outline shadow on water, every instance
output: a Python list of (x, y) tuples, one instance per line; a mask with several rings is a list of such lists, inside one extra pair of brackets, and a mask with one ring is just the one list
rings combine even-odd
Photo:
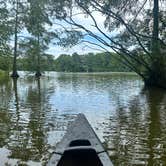
[(161, 89), (153, 88), (147, 88), (142, 90), (142, 92), (128, 103), (128, 107), (122, 107), (120, 104), (116, 112), (116, 116), (110, 116), (108, 125), (105, 128), (105, 132), (104, 136), (105, 140), (104, 145), (108, 148), (110, 155), (113, 160), (114, 164), (118, 166), (129, 165), (146, 165), (150, 166), (155, 165), (165, 165), (166, 163), (166, 119), (165, 121), (166, 113), (166, 91), (162, 91)]

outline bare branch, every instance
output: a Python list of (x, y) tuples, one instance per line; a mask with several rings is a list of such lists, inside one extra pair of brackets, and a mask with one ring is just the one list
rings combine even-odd
[(101, 48), (103, 50), (107, 52), (109, 52), (109, 50), (100, 45), (96, 43), (84, 40), (80, 41), (83, 43), (87, 43), (93, 45), (94, 45)]
[[(95, 5), (91, 3), (91, 5), (94, 5), (92, 6), (96, 8), (101, 12), (105, 11), (106, 14), (111, 17), (121, 22), (126, 28), (130, 34), (134, 36), (141, 47), (147, 55), (151, 56), (151, 55), (143, 45), (140, 40), (140, 39), (136, 34), (132, 27), (129, 26), (122, 18), (123, 17), (121, 17), (117, 14), (112, 11), (113, 10), (107, 9), (107, 10), (102, 7), (104, 6), (102, 6), (98, 3), (96, 1), (92, 0), (95, 4)], [(98, 6), (102, 9), (100, 9), (95, 6)]]

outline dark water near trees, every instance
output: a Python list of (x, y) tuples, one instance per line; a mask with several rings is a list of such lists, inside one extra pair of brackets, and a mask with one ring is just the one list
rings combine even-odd
[(107, 149), (114, 164), (118, 166), (136, 165), (161, 166), (166, 166), (166, 91), (159, 89), (143, 89), (143, 83), (137, 76), (130, 74), (92, 73), (93, 74), (78, 74), (56, 73), (52, 72), (38, 80), (30, 76), (23, 75), (16, 82), (9, 79), (1, 79), (0, 82), (0, 164), (2, 166), (6, 164), (13, 165), (41, 165), (46, 162), (55, 145), (62, 137), (66, 129), (67, 124), (75, 118), (77, 114), (81, 112), (85, 114), (94, 129)]

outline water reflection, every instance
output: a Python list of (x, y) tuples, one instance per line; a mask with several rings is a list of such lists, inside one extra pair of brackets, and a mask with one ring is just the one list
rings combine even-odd
[(151, 165), (155, 164), (156, 165), (162, 165), (166, 164), (166, 152), (164, 155), (164, 147), (166, 147), (166, 141), (164, 137), (166, 136), (166, 134), (163, 138), (162, 133), (165, 131), (162, 131), (162, 128), (165, 128), (166, 130), (166, 126), (162, 126), (162, 121), (165, 119), (161, 119), (162, 115), (163, 117), (163, 112), (166, 111), (166, 109), (161, 108), (163, 107), (165, 103), (164, 101), (166, 96), (165, 95), (162, 91), (155, 89), (149, 89), (151, 90), (146, 90), (145, 92), (147, 95), (147, 101), (149, 104), (149, 111), (150, 109), (149, 118), (149, 134), (148, 139), (149, 153), (149, 157), (148, 164)]
[(136, 75), (126, 74), (98, 73), (87, 74), (69, 73), (56, 73), (52, 72), (39, 79), (29, 76), (23, 75), (17, 80), (6, 79), (0, 81), (0, 160), (2, 166), (6, 164), (17, 165), (21, 164), (32, 165), (44, 165), (53, 149), (64, 134), (68, 123), (73, 120), (79, 112), (84, 113), (100, 138), (108, 149), (115, 166), (132, 165), (166, 165), (166, 92), (159, 89), (143, 89), (142, 81)]
[(10, 98), (11, 94), (11, 80), (10, 82), (8, 78), (4, 78), (0, 80), (0, 95), (1, 93), (0, 98), (1, 103), (0, 106), (1, 106), (0, 113), (0, 148), (4, 146), (5, 145), (6, 145), (8, 137), (10, 136), (10, 125), (9, 125), (11, 122), (11, 117), (8, 113), (7, 111), (8, 105), (8, 99)]
[[(27, 85), (21, 80), (13, 79), (12, 84), (12, 92), (10, 97), (6, 99), (9, 104), (8, 108), (5, 110), (0, 109), (0, 113), (2, 114), (0, 122), (0, 131), (2, 131), (0, 134), (2, 138), (0, 141), (1, 142), (2, 152), (6, 151), (6, 156), (2, 155), (4, 157), (0, 159), (3, 161), (1, 165), (10, 164), (14, 165), (17, 164), (22, 164), (25, 162), (31, 161), (31, 163), (35, 164), (35, 161), (39, 162), (42, 157), (47, 151), (47, 137), (46, 133), (48, 129), (47, 128), (45, 122), (45, 113), (42, 111), (45, 111), (45, 106), (44, 102), (47, 94), (44, 88), (41, 90), (40, 79), (36, 80), (33, 79), (33, 84)], [(43, 103), (40, 102), (43, 101)]]
[(111, 155), (115, 165), (146, 165), (150, 166), (155, 165), (166, 165), (166, 124), (166, 119), (164, 118), (166, 114), (166, 101), (165, 103), (166, 97), (166, 93), (160, 89), (156, 89), (143, 89), (142, 92), (133, 99), (128, 101), (128, 106), (124, 107), (118, 106), (116, 112), (116, 116), (110, 116), (108, 123), (104, 126), (105, 128), (104, 136), (105, 140), (105, 146), (109, 149), (110, 157)]
[[(19, 96), (18, 89), (18, 83), (17, 79), (13, 79), (13, 94), (14, 107), (12, 106), (10, 114), (12, 115), (12, 123), (8, 125), (10, 125), (11, 136), (9, 138), (8, 144), (6, 145), (8, 150), (10, 151), (10, 153), (7, 157), (10, 159), (14, 159), (20, 161), (36, 160), (36, 154), (40, 155), (40, 147), (38, 147), (36, 143), (35, 145), (35, 140), (39, 140), (38, 141), (41, 147), (44, 144), (45, 147), (45, 143), (41, 143), (43, 142), (37, 137), (41, 130), (43, 132), (39, 127), (38, 123), (35, 123), (35, 125), (32, 124), (34, 123), (30, 121), (36, 117), (31, 117), (36, 110), (30, 109), (34, 107), (29, 108), (29, 110), (24, 110), (21, 106), (21, 97)], [(38, 89), (35, 89), (35, 93), (34, 95), (39, 99)], [(38, 128), (38, 132), (32, 127), (30, 126), (36, 126), (34, 127)], [(36, 102), (40, 103), (40, 101), (35, 99), (34, 102)], [(29, 105), (33, 104), (35, 103), (29, 101)], [(25, 98), (29, 99), (29, 94)], [(43, 139), (43, 135), (42, 134), (41, 138)]]

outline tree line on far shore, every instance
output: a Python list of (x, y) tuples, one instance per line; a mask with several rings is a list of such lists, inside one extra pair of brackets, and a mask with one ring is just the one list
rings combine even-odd
[[(72, 55), (62, 54), (57, 58), (55, 59), (53, 55), (45, 54), (44, 53), (41, 59), (41, 71), (48, 71), (69, 72), (130, 72), (131, 70), (124, 65), (122, 64), (114, 58), (112, 56), (113, 53), (104, 52), (102, 53), (89, 53), (81, 55), (77, 53), (73, 53)], [(35, 72), (36, 70), (37, 65), (35, 59), (36, 55), (29, 57), (28, 56), (22, 57), (18, 59), (18, 70)], [(1, 57), (0, 62), (0, 70), (9, 71), (11, 71), (10, 70), (12, 66), (12, 58), (10, 57)]]
[(72, 56), (68, 55), (65, 55), (65, 54), (58, 57), (55, 61), (55, 67), (56, 71), (71, 72), (110, 72), (108, 71), (115, 72), (125, 72), (132, 71), (124, 65), (122, 64), (114, 58), (113, 58), (111, 54), (116, 54), (114, 53), (109, 53), (105, 52), (103, 53), (99, 53), (93, 54), (95, 53), (90, 53), (82, 55), (80, 55), (76, 53), (72, 54)]

